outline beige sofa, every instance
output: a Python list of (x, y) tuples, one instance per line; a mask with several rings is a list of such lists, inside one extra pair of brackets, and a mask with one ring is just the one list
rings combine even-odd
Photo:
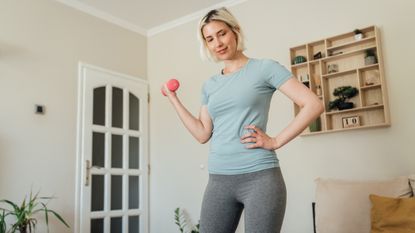
[[(373, 222), (373, 200), (368, 197), (372, 194), (386, 197), (397, 198), (404, 198), (413, 197), (415, 192), (415, 175), (410, 176), (404, 176), (389, 180), (377, 181), (351, 181), (319, 178), (315, 180), (316, 184), (315, 209), (315, 229), (317, 233), (370, 233)], [(415, 198), (411, 198), (411, 208), (415, 208)], [(415, 225), (415, 218), (413, 218), (413, 224), (410, 228)], [(415, 229), (412, 230), (404, 232), (415, 232)]]

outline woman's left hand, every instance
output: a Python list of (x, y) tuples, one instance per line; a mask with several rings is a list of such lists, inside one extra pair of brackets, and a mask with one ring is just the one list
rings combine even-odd
[(244, 129), (250, 129), (250, 131), (253, 131), (246, 134), (241, 137), (241, 143), (251, 143), (246, 146), (246, 148), (263, 148), (269, 150), (274, 150), (278, 149), (278, 144), (275, 138), (273, 138), (264, 133), (262, 129), (259, 128), (254, 125), (249, 125), (244, 127), (246, 128)]

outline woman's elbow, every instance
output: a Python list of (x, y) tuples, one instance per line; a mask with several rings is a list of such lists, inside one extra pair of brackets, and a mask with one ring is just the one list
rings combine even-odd
[(211, 134), (207, 135), (203, 135), (203, 136), (197, 138), (197, 139), (200, 144), (204, 144), (208, 142), (210, 140)]
[(208, 142), (209, 140), (210, 139), (205, 140), (207, 139), (200, 139), (198, 140), (200, 144), (204, 144)]
[(199, 140), (198, 138), (198, 142), (201, 144), (204, 144), (208, 142), (210, 138), (204, 139), (206, 138), (200, 138)]
[(317, 113), (318, 111), (318, 115), (322, 114), (324, 111), (324, 105), (322, 101), (317, 101), (315, 108)]
[(305, 108), (311, 110), (313, 111), (311, 112), (315, 112), (315, 114), (319, 115), (324, 112), (324, 107), (323, 102), (319, 99), (315, 98), (317, 99), (311, 99), (307, 101), (302, 105), (300, 105), (299, 104), (300, 108)]

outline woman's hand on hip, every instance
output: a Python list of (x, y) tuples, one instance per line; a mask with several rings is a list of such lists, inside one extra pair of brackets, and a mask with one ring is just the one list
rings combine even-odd
[(241, 143), (245, 144), (250, 143), (245, 147), (250, 149), (255, 148), (263, 148), (269, 150), (275, 150), (279, 148), (276, 138), (273, 138), (267, 135), (263, 130), (259, 128), (254, 125), (249, 125), (244, 127), (246, 128), (244, 129), (248, 129), (250, 132), (246, 134), (241, 137)]

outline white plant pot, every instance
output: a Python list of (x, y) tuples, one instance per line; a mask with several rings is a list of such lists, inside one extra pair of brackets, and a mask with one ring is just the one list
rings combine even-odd
[(363, 38), (363, 34), (359, 33), (361, 34), (355, 34), (354, 36), (355, 40), (361, 40)]
[(365, 60), (365, 65), (369, 65), (376, 64), (376, 57), (374, 56), (367, 56), (369, 57), (365, 57), (364, 62)]

